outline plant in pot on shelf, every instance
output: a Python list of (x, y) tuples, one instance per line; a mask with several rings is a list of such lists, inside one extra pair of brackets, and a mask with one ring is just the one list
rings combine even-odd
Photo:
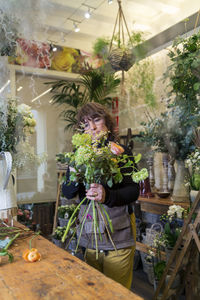
[(154, 286), (155, 291), (158, 283), (161, 278), (163, 273), (166, 266), (166, 262), (162, 259), (161, 254), (161, 252), (164, 248), (164, 243), (163, 239), (160, 238), (160, 234), (159, 234), (157, 235), (156, 235), (153, 241), (153, 243), (148, 252), (149, 252), (146, 258), (147, 260), (148, 258), (151, 264), (151, 273), (153, 274), (152, 277), (152, 282), (151, 282)]
[(66, 229), (66, 226), (60, 227), (62, 226), (58, 226), (55, 230), (55, 231), (52, 237), (52, 242), (56, 245), (62, 248), (65, 248), (66, 244), (67, 243), (63, 243), (61, 240), (64, 233)]
[(103, 105), (110, 105), (112, 101), (111, 93), (115, 92), (120, 83), (120, 79), (114, 74), (105, 72), (101, 70), (94, 70), (90, 69), (85, 71), (80, 77), (79, 83), (71, 82), (64, 80), (60, 80), (52, 82), (46, 82), (46, 84), (50, 84), (52, 88), (50, 92), (53, 94), (52, 99), (52, 104), (55, 105), (62, 106), (62, 111), (60, 117), (67, 123), (64, 130), (72, 129), (76, 126), (77, 122), (76, 117), (77, 113), (81, 106), (88, 102), (95, 102), (99, 103)]
[(190, 189), (190, 198), (192, 203), (193, 203), (200, 189), (200, 148), (196, 148), (195, 151), (188, 155), (186, 161), (185, 161), (187, 169), (188, 168), (190, 176), (189, 177), (189, 181), (187, 184), (189, 185)]
[[(167, 261), (168, 261), (171, 253), (181, 232), (184, 220), (187, 216), (188, 212), (182, 207), (178, 205), (171, 205), (168, 210), (166, 214), (163, 214), (160, 218), (160, 219), (164, 226), (164, 231), (162, 234), (161, 238), (163, 241), (165, 246), (166, 256)], [(176, 256), (175, 259), (176, 261)]]
[[(72, 215), (76, 209), (76, 205), (74, 204), (70, 204), (72, 205), (67, 205), (59, 206), (58, 209), (58, 218), (60, 226), (66, 226), (68, 222), (69, 219)], [(77, 212), (76, 214), (78, 214), (78, 209)]]

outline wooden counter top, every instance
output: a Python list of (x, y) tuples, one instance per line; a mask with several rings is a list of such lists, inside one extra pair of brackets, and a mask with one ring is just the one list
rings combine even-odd
[(18, 240), (8, 249), (14, 254), (14, 260), (11, 264), (6, 261), (0, 263), (0, 300), (65, 300), (89, 300), (104, 299), (110, 300), (114, 299), (127, 300), (127, 299), (142, 300), (142, 298), (136, 295), (121, 285), (110, 279), (66, 251), (60, 248), (41, 236), (38, 236), (32, 242), (32, 247), (37, 248), (42, 256), (41, 261), (33, 263), (25, 262), (22, 257), (23, 251), (29, 247), (29, 238)]
[(151, 197), (147, 198), (141, 197), (137, 200), (140, 204), (141, 206), (141, 210), (147, 212), (157, 214), (162, 214), (167, 212), (169, 206), (174, 204), (179, 205), (184, 208), (187, 209), (190, 205), (190, 203), (184, 202), (173, 202), (171, 198), (172, 197), (164, 198), (160, 198), (156, 195), (155, 197)]

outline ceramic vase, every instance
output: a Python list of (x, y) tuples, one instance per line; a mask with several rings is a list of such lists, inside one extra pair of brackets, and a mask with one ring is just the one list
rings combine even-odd
[(177, 168), (176, 173), (174, 185), (172, 196), (172, 200), (175, 202), (190, 202), (189, 195), (189, 189), (186, 183), (188, 181), (188, 177), (189, 175), (188, 170), (185, 166), (185, 164), (183, 160), (176, 160), (176, 164)]

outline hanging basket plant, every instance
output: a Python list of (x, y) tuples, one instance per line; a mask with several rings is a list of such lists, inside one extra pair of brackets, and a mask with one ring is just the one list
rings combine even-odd
[(121, 70), (128, 71), (133, 65), (136, 59), (131, 50), (127, 49), (115, 48), (113, 47), (110, 52), (108, 58), (109, 61), (112, 67), (115, 71), (119, 71)]
[[(136, 60), (136, 58), (133, 52), (133, 47), (130, 34), (127, 25), (122, 9), (120, 0), (118, 0), (118, 3), (119, 7), (116, 19), (113, 33), (109, 49), (109, 52), (108, 59), (112, 67), (115, 71), (128, 71), (132, 66)], [(126, 46), (125, 41), (124, 29), (126, 29), (129, 38), (128, 45), (129, 46)], [(117, 46), (113, 44), (114, 39), (117, 43)]]

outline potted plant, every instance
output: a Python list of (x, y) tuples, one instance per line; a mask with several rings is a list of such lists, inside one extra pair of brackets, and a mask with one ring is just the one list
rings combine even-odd
[(81, 106), (88, 102), (92, 102), (92, 101), (100, 103), (103, 105), (110, 105), (112, 100), (110, 94), (114, 92), (120, 83), (120, 79), (118, 79), (116, 75), (99, 70), (89, 70), (81, 75), (79, 84), (65, 80), (60, 80), (52, 82), (46, 82), (46, 84), (51, 84), (52, 87), (51, 92), (53, 94), (52, 99), (53, 100), (52, 105), (62, 105), (63, 109), (60, 115), (60, 117), (68, 123), (65, 127), (66, 130), (71, 129), (75, 127), (77, 121), (76, 119), (77, 113)]
[(55, 230), (54, 235), (52, 237), (52, 242), (56, 245), (61, 248), (65, 248), (66, 244), (66, 242), (63, 243), (61, 240), (64, 233), (66, 229), (66, 226), (60, 227), (62, 226), (58, 226)]
[[(69, 219), (75, 210), (76, 209), (76, 205), (74, 204), (70, 204), (72, 205), (63, 205), (58, 207), (58, 218), (60, 226), (66, 226), (68, 222)], [(78, 214), (78, 211), (77, 212)]]
[[(164, 226), (164, 230), (161, 236), (161, 239), (165, 245), (166, 259), (168, 263), (169, 258), (179, 236), (181, 232), (184, 220), (187, 216), (187, 212), (185, 209), (178, 205), (170, 205), (167, 214), (163, 214), (160, 218), (160, 219)], [(177, 258), (175, 258), (174, 263), (176, 259)]]
[(143, 32), (134, 32), (132, 31), (130, 35), (126, 41), (122, 41), (122, 37), (119, 33), (115, 33), (112, 38), (106, 37), (101, 37), (96, 40), (93, 45), (93, 54), (102, 57), (104, 62), (103, 68), (109, 64), (111, 65), (111, 70), (117, 71), (122, 70), (127, 71), (130, 69), (137, 59), (144, 57), (145, 52), (142, 46), (143, 41), (144, 43)]
[(189, 180), (187, 184), (189, 185), (190, 189), (190, 194), (191, 202), (195, 202), (194, 201), (200, 189), (200, 148), (196, 148), (192, 153), (188, 155), (185, 164), (186, 162), (186, 167), (188, 168), (190, 176), (189, 175)]

